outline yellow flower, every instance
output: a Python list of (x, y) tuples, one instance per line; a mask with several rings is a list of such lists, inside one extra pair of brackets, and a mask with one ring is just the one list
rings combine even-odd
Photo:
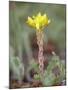
[(47, 16), (46, 14), (42, 15), (40, 14), (42, 13), (38, 13), (37, 16), (33, 16), (32, 18), (30, 17), (29, 16), (27, 22), (29, 25), (30, 26), (36, 29), (37, 30), (42, 30), (42, 28), (46, 27), (50, 22), (50, 21)]

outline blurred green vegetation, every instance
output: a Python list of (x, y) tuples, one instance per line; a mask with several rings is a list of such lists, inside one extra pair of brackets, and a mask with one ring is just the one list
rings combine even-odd
[[(28, 34), (26, 35), (33, 34), (34, 34), (35, 31), (26, 24), (27, 17), (30, 16), (35, 15), (39, 12), (43, 13), (42, 14), (46, 13), (51, 20), (51, 21), (50, 25), (46, 28), (44, 30), (45, 40), (48, 39), (46, 40), (50, 39), (54, 41), (52, 42), (55, 42), (57, 46), (61, 49), (65, 49), (65, 35), (66, 31), (64, 30), (66, 30), (65, 26), (66, 22), (65, 24), (66, 20), (66, 5), (62, 4), (64, 5), (58, 4), (54, 4), (40, 3), (36, 3), (20, 2), (14, 2), (10, 1), (9, 4), (10, 9), (8, 10), (10, 11), (9, 16), (10, 22), (9, 20), (10, 28), (9, 26), (10, 32), (10, 45), (14, 46), (14, 48), (18, 48), (20, 49), (20, 47), (22, 48), (23, 49), (21, 46), (23, 44), (23, 38), (26, 32)], [(17, 49), (16, 53), (18, 51)], [(19, 46), (20, 46), (19, 48), (18, 46)]]

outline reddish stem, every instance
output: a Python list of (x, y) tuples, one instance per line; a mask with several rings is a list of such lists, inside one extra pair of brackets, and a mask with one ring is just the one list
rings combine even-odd
[(37, 37), (37, 42), (39, 49), (38, 55), (39, 65), (40, 72), (43, 73), (44, 63), (42, 62), (44, 62), (43, 49), (43, 32), (42, 31), (40, 32), (37, 31), (36, 33)]

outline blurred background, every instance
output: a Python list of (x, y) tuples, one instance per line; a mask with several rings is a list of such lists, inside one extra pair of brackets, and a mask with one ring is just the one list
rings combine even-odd
[[(45, 12), (46, 13), (48, 17), (51, 21), (51, 22), (44, 30), (44, 56), (47, 61), (50, 55), (52, 55), (52, 51), (53, 51), (58, 55), (59, 55), (60, 58), (64, 60), (65, 63), (65, 58), (66, 42), (66, 5), (62, 4), (57, 4), (41, 3), (37, 3), (21, 2), (14, 2), (10, 1), (9, 4), (9, 36), (10, 40), (9, 38), (10, 54), (10, 59), (15, 56), (15, 57), (19, 57), (19, 59), (25, 64), (23, 64), (26, 69), (28, 64), (29, 64), (30, 60), (35, 59), (37, 60), (38, 50), (38, 46), (37, 46), (35, 30), (27, 25), (26, 23), (28, 16), (38, 15), (36, 14), (39, 12), (41, 12), (42, 16)], [(12, 67), (11, 64), (10, 66)]]

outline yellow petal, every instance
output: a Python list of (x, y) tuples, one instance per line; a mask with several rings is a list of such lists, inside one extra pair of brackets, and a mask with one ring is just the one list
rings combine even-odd
[(37, 17), (41, 17), (41, 13), (39, 12), (37, 16)]
[(48, 20), (48, 25), (51, 21), (52, 20)]
[(27, 22), (30, 26), (35, 27), (35, 25), (33, 19), (30, 17), (29, 16)]
[(45, 18), (48, 16), (45, 14), (42, 16)]
[(35, 17), (33, 14), (32, 18), (34, 19)]
[(31, 17), (28, 17), (28, 24), (34, 23), (33, 22), (33, 21)]
[(36, 24), (36, 28), (38, 31), (39, 27), (39, 24), (37, 22)]

